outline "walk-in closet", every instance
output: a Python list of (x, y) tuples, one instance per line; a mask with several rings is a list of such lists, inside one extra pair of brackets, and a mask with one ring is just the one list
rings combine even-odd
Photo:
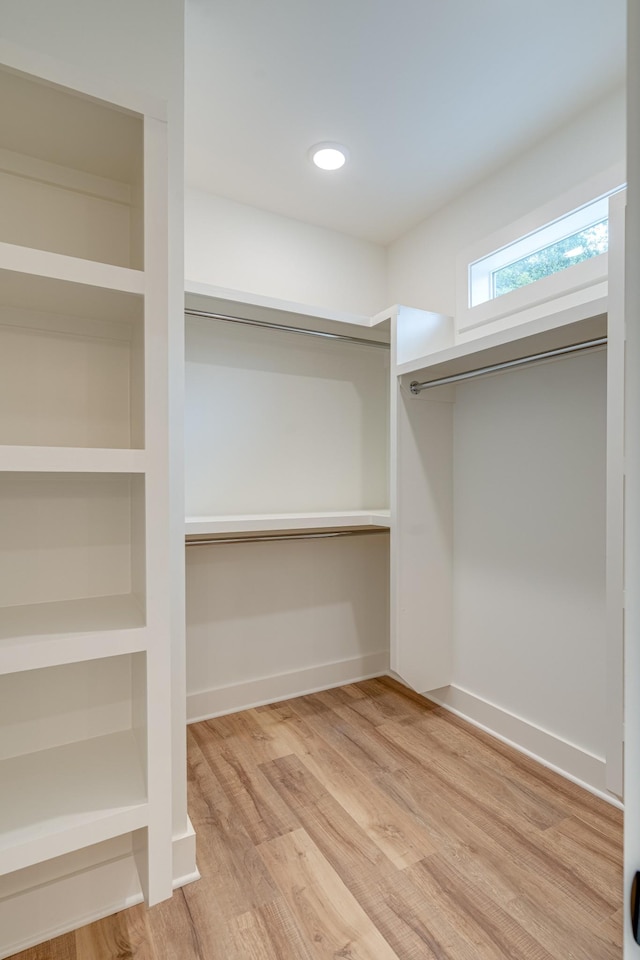
[(640, 715), (640, 339), (639, 332), (640, 6), (629, 0), (540, 0), (534, 11), (512, 4), (257, 0), (2, 0), (0, 18), (0, 958), (22, 960), (332, 960), (639, 960), (640, 951)]

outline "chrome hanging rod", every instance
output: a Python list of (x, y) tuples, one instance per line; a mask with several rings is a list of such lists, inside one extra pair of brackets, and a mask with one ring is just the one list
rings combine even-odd
[(547, 359), (581, 351), (593, 349), (606, 345), (607, 337), (596, 339), (559, 348), (524, 357), (487, 366), (447, 377), (422, 382), (414, 381), (410, 383), (409, 390), (415, 396), (419, 395), (423, 390), (455, 383), (511, 368), (516, 368)]
[(250, 543), (282, 541), (312, 540), (365, 535), (383, 532), (389, 532), (387, 528), (382, 527), (378, 529), (360, 529), (307, 533), (281, 533), (241, 536), (227, 536), (212, 538), (187, 539), (185, 543), (186, 546), (194, 546), (220, 544)]
[(189, 308), (185, 308), (185, 315), (189, 316), (234, 323), (262, 328), (311, 336), (386, 349), (390, 348), (390, 344), (380, 341), (355, 337), (342, 334), (326, 332), (271, 322), (264, 322), (233, 316)]

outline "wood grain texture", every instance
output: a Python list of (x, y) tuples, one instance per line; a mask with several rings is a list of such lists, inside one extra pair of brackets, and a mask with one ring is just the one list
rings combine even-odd
[(229, 947), (228, 957), (241, 957), (247, 960), (313, 960), (306, 938), (297, 925), (288, 903), (281, 897), (251, 912), (232, 919), (228, 925), (229, 933), (228, 941)]
[(265, 766), (265, 771), (296, 809), (304, 828), (328, 861), (376, 924), (397, 955), (405, 960), (428, 960), (432, 958), (466, 956), (465, 952), (446, 953), (446, 945), (453, 943), (462, 946), (449, 917), (440, 916), (429, 909), (417, 887), (410, 882), (405, 871), (396, 869), (375, 844), (355, 823), (294, 755)]
[(112, 960), (117, 957), (122, 960), (133, 958), (137, 960), (154, 960), (155, 952), (150, 929), (148, 912), (142, 904), (82, 928), (76, 932), (76, 957), (85, 957), (94, 960)]
[(261, 845), (261, 854), (295, 915), (312, 955), (320, 960), (325, 957), (341, 957), (364, 960), (375, 956), (378, 960), (398, 960), (397, 956), (340, 877), (324, 857), (305, 831), (301, 829)]
[(149, 920), (155, 957), (162, 957), (166, 960), (203, 960), (206, 956), (197, 926), (194, 922), (192, 913), (187, 905), (183, 889), (178, 889), (170, 900), (165, 901), (151, 908), (149, 912)]
[(11, 960), (76, 960), (77, 955), (76, 950), (76, 938), (74, 933), (70, 933), (28, 950), (15, 955)]
[(349, 960), (619, 960), (622, 956), (622, 815), (618, 810), (387, 678), (350, 685), (193, 725), (188, 731), (190, 812), (198, 837), (198, 861), (203, 879), (176, 892), (172, 900), (148, 910), (138, 906), (22, 954), (15, 960)]
[(600, 933), (603, 938), (617, 947), (619, 952), (616, 956), (621, 956), (623, 945), (623, 923), (624, 921), (622, 908), (602, 923)]
[(274, 730), (273, 724), (266, 725), (264, 713), (258, 715), (258, 722), (264, 723), (266, 732), (271, 731), (272, 742), (279, 743), (282, 757), (292, 753), (301, 758), (305, 766), (358, 825), (362, 828), (397, 867), (402, 868), (436, 851), (435, 845), (417, 822), (403, 811), (369, 780), (364, 777), (335, 750), (327, 744), (317, 743), (303, 721), (296, 723), (281, 721)]

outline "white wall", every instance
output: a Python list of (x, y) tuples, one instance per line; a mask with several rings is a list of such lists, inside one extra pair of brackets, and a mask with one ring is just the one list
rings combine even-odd
[(606, 352), (596, 352), (492, 377), (457, 387), (454, 414), (454, 617), (453, 684), (603, 760), (606, 746), (605, 502), (606, 438)]
[(186, 342), (186, 424), (185, 428), (186, 510), (188, 516), (337, 511), (387, 508), (388, 502), (388, 414), (389, 352), (383, 349), (189, 317)]
[(388, 252), (388, 300), (450, 315), (455, 315), (455, 272), (457, 254), (469, 245), (528, 214), (581, 183), (625, 159), (625, 89), (620, 88), (596, 104), (561, 130), (452, 202), (391, 245)]
[(321, 540), (196, 546), (187, 548), (188, 715), (191, 720), (237, 710), (261, 702), (275, 700), (385, 672), (388, 668), (389, 570), (388, 533)]
[(235, 290), (359, 314), (372, 315), (387, 307), (386, 284), (386, 251), (382, 246), (188, 188), (185, 199), (185, 274), (187, 279)]

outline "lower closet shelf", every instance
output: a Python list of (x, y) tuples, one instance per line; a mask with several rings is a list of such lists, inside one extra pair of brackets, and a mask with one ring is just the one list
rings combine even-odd
[(123, 731), (0, 761), (0, 874), (5, 874), (86, 846), (112, 838), (146, 826), (148, 821), (148, 803), (137, 743), (132, 731)]
[(192, 538), (201, 537), (214, 540), (229, 537), (273, 536), (280, 534), (302, 534), (359, 531), (363, 530), (388, 529), (390, 525), (390, 513), (388, 509), (331, 512), (240, 515), (187, 517), (185, 527), (187, 542)]

